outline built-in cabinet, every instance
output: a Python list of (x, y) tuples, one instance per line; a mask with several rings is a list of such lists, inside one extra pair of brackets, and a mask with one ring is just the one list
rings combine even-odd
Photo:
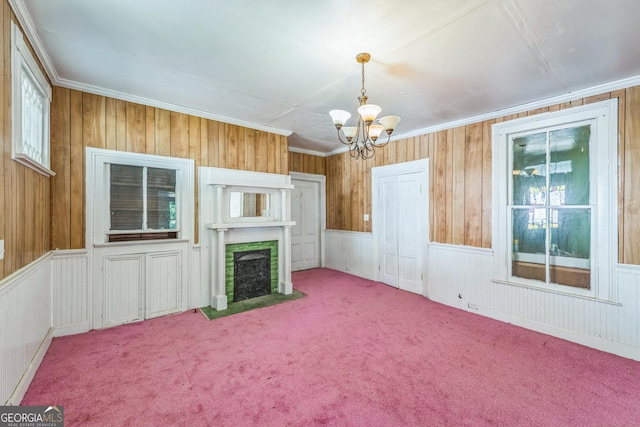
[(188, 271), (182, 267), (187, 261), (188, 242), (167, 243), (97, 248), (95, 252), (96, 263), (94, 270), (95, 295), (94, 300), (94, 327), (107, 327), (151, 318), (182, 311), (188, 308), (187, 294)]
[(194, 244), (193, 234), (194, 196), (194, 161), (187, 159), (86, 148), (86, 207), (86, 243), (90, 269), (89, 301), (91, 301), (91, 328), (103, 328), (188, 310), (189, 306), (190, 259), (189, 255)]

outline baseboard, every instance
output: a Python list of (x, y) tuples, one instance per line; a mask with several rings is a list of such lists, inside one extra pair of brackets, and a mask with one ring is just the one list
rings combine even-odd
[(592, 336), (578, 333), (550, 325), (544, 324), (527, 319), (496, 311), (485, 307), (469, 308), (461, 307), (457, 304), (453, 304), (450, 299), (433, 297), (430, 300), (455, 308), (477, 314), (500, 321), (562, 339), (626, 358), (634, 360), (640, 361), (640, 348), (626, 344), (618, 343)]
[(348, 268), (341, 268), (333, 266), (327, 265), (326, 268), (327, 268), (339, 271), (366, 279), (374, 281), (376, 281), (375, 276), (374, 274), (368, 274), (364, 272), (360, 271), (355, 271)]
[(6, 405), (16, 406), (20, 404), (44, 357), (51, 343), (53, 336), (53, 330), (51, 327), (45, 336), (38, 349), (7, 402)]
[(52, 335), (54, 337), (58, 337), (77, 334), (88, 332), (91, 328), (90, 325), (90, 321), (87, 321), (53, 328)]

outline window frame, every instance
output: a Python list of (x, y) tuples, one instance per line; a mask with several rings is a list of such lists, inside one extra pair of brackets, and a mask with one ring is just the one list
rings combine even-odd
[[(607, 301), (617, 302), (618, 298), (615, 271), (618, 255), (618, 190), (617, 186), (618, 160), (618, 98), (563, 110), (525, 117), (492, 125), (493, 185), (492, 243), (494, 250), (494, 282), (523, 286), (542, 290)], [(590, 149), (590, 189), (592, 198), (589, 203), (591, 207), (591, 289), (585, 289), (516, 277), (511, 275), (511, 266), (513, 246), (511, 209), (509, 209), (511, 185), (512, 153), (510, 141), (515, 136), (537, 131), (541, 132), (560, 127), (568, 127), (589, 121), (592, 125), (592, 145)]]
[[(11, 25), (11, 95), (12, 127), (12, 159), (28, 167), (45, 176), (56, 176), (50, 168), (50, 105), (52, 97), (52, 89), (37, 63), (25, 41), (22, 33), (17, 25), (12, 20)], [(39, 123), (41, 134), (41, 140), (37, 141), (34, 148), (39, 151), (39, 159), (30, 154), (31, 149), (23, 139), (23, 110), (24, 104), (22, 88), (23, 76), (29, 80), (42, 102), (41, 123)]]
[[(188, 159), (115, 151), (88, 147), (86, 151), (87, 160), (86, 164), (87, 232), (87, 247), (93, 246), (149, 243), (164, 241), (193, 240), (194, 206), (194, 160)], [(110, 164), (116, 164), (152, 168), (170, 169), (176, 171), (176, 229), (154, 230), (110, 230), (111, 223), (110, 216)], [(169, 233), (177, 232), (177, 238), (109, 242), (109, 235), (144, 233), (144, 234)]]

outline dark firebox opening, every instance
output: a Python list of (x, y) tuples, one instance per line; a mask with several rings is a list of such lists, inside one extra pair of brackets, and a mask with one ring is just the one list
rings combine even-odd
[(234, 294), (233, 301), (236, 302), (251, 298), (271, 294), (271, 249), (264, 249), (262, 250), (256, 250), (237, 252), (234, 253)]

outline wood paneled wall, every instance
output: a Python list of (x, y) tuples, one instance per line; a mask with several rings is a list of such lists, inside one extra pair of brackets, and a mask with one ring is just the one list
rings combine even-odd
[(433, 147), (433, 138), (429, 134), (390, 142), (386, 146), (376, 149), (375, 157), (365, 160), (353, 160), (348, 152), (326, 157), (327, 195), (327, 229), (368, 232), (372, 232), (372, 221), (364, 221), (364, 214), (371, 214), (372, 189), (371, 184), (371, 167), (381, 166), (427, 158)]
[(12, 142), (11, 101), (11, 21), (18, 22), (7, 1), (0, 2), (0, 41), (2, 49), (0, 72), (0, 120), (0, 199), (0, 240), (4, 240), (5, 248), (4, 259), (0, 260), (0, 280), (48, 252), (50, 241), (50, 207), (49, 203), (50, 185), (50, 178), (42, 175), (11, 159)]
[[(85, 147), (93, 147), (124, 151), (194, 159), (196, 170), (199, 166), (216, 167), (283, 174), (289, 174), (287, 141), (285, 136), (264, 132), (184, 114), (55, 86), (53, 96), (51, 130), (52, 154), (52, 169), (58, 174), (52, 179), (51, 196), (51, 249), (70, 249), (85, 248)], [(197, 197), (196, 193), (196, 227), (197, 231)]]
[(640, 133), (640, 86), (638, 86), (509, 116), (436, 132), (412, 138), (395, 141), (376, 151), (374, 158), (366, 161), (351, 159), (348, 153), (326, 157), (327, 193), (327, 228), (341, 230), (371, 232), (371, 222), (363, 222), (363, 215), (371, 212), (371, 167), (392, 164), (430, 157), (430, 240), (435, 242), (485, 248), (491, 248), (492, 183), (491, 179), (492, 145), (491, 124), (550, 111), (555, 111), (612, 98), (619, 98), (619, 212), (619, 262), (640, 265), (640, 245), (635, 237), (640, 234)]
[(325, 175), (326, 173), (326, 158), (324, 157), (289, 151), (289, 171), (292, 172)]

